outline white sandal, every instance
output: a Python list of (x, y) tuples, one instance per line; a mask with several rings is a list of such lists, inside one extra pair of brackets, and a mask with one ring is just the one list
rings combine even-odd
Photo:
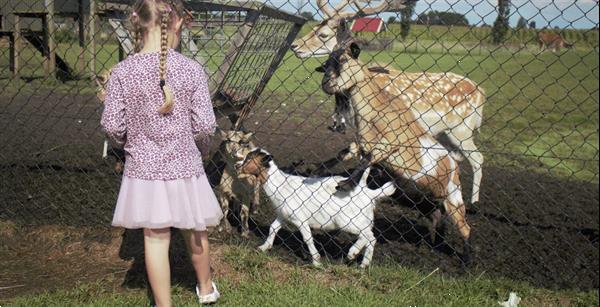
[(200, 295), (200, 290), (197, 284), (196, 287), (196, 293), (198, 297), (200, 305), (201, 304), (209, 304), (214, 303), (219, 299), (220, 295), (220, 294), (214, 282), (212, 282), (212, 286), (213, 290), (212, 293), (205, 295)]

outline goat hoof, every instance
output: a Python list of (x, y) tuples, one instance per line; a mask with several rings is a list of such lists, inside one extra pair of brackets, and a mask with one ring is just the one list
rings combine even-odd
[(340, 133), (345, 134), (346, 130), (346, 129), (345, 125), (341, 125), (337, 127), (336, 130), (336, 131)]
[(220, 232), (231, 233), (232, 229), (230, 225), (220, 225), (217, 230)]
[(365, 269), (369, 267), (369, 264), (367, 263), (361, 263), (360, 266), (361, 269)]
[(327, 129), (333, 132), (335, 132), (337, 130), (337, 126), (335, 125), (333, 125), (331, 126), (326, 127), (329, 128)]
[(317, 261), (313, 261), (312, 263), (314, 267), (318, 268), (322, 268), (322, 266), (321, 262)]
[(264, 245), (259, 246), (258, 249), (259, 251), (264, 252), (268, 251), (270, 249), (268, 245), (262, 244)]

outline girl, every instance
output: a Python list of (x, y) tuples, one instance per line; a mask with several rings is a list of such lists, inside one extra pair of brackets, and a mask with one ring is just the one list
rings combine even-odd
[(210, 136), (214, 133), (216, 125), (207, 85), (207, 78), (201, 65), (173, 50), (179, 44), (181, 30), (186, 12), (180, 0), (137, 0), (130, 17), (135, 37), (136, 53), (114, 67), (107, 85), (107, 93), (101, 123), (104, 130), (113, 141), (124, 146), (126, 157), (125, 169), (112, 224), (127, 228), (143, 228), (146, 267), (155, 302), (159, 306), (171, 306), (169, 261), (170, 227), (182, 229), (189, 248), (198, 283), (195, 290), (201, 303), (213, 303), (221, 296), (211, 278), (207, 227), (216, 226), (223, 215), (204, 173), (200, 152), (208, 153)]

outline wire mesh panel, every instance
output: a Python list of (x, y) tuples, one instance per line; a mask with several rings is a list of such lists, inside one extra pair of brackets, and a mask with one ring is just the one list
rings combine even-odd
[[(213, 139), (212, 156), (203, 163), (226, 217), (211, 235), (223, 246), (259, 248), (276, 260), (295, 267), (308, 263), (347, 266), (357, 265), (415, 269), (470, 280), (489, 277), (495, 282), (571, 291), (598, 290), (598, 105), (598, 1), (398, 1), (188, 1), (183, 2), (193, 15), (192, 24), (181, 33), (180, 53), (202, 64), (210, 79), (210, 92), (221, 130)], [(0, 270), (0, 297), (11, 297), (40, 288), (68, 287), (88, 275), (90, 281), (107, 271), (94, 263), (111, 264), (117, 258), (135, 263), (119, 269), (127, 273), (123, 286), (145, 285), (141, 234), (133, 232), (116, 233), (108, 231), (123, 169), (123, 152), (108, 148), (107, 157), (102, 157), (105, 136), (100, 127), (102, 86), (102, 74), (133, 53), (133, 39), (128, 22), (132, 1), (25, 1), (7, 0), (0, 2), (0, 222)], [(44, 262), (34, 260), (33, 239), (48, 233), (62, 233), (53, 259), (85, 263), (63, 279), (48, 272)], [(120, 256), (85, 257), (75, 238), (99, 250), (117, 247)], [(241, 272), (259, 256), (227, 256)], [(354, 25), (357, 20), (377, 23), (377, 30)], [(4, 284), (25, 285), (4, 292)], [(397, 293), (395, 286), (382, 286), (386, 293)], [(49, 276), (38, 283), (36, 276)]]

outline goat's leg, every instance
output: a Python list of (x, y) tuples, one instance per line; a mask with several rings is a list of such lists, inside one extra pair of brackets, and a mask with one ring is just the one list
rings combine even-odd
[(365, 268), (369, 266), (372, 260), (372, 259), (374, 252), (374, 248), (376, 243), (376, 239), (371, 229), (367, 229), (364, 234), (367, 240), (367, 244), (366, 245), (363, 259), (361, 263), (361, 268)]
[(303, 223), (299, 225), (299, 231), (300, 231), (305, 243), (307, 246), (312, 258), (312, 264), (315, 266), (319, 266), (321, 265), (320, 260), (320, 255), (314, 244), (314, 242), (312, 234), (310, 228), (307, 224)]
[(228, 194), (222, 191), (218, 191), (216, 194), (219, 202), (221, 206), (221, 209), (223, 213), (223, 217), (217, 229), (219, 232), (223, 232), (230, 233), (232, 229), (231, 225), (228, 220), (228, 216), (230, 203), (230, 198)]
[(479, 199), (480, 188), (483, 175), (482, 168), (484, 158), (474, 142), (472, 133), (467, 133), (455, 131), (451, 131), (448, 135), (448, 137), (452, 143), (460, 149), (462, 155), (466, 157), (472, 167), (473, 177), (473, 184), (471, 198), (471, 203), (477, 203)]
[(250, 209), (248, 204), (242, 202), (241, 207), (240, 215), (241, 221), (241, 235), (244, 239), (249, 237), (249, 217)]
[(338, 123), (337, 120), (339, 116), (337, 112), (334, 112), (331, 117), (333, 123), (332, 125), (328, 127), (328, 129), (334, 132), (336, 131), (338, 127)]
[(463, 263), (467, 266), (471, 264), (472, 262), (473, 253), (471, 241), (471, 229), (466, 220), (466, 211), (465, 207), (463, 203), (458, 204), (454, 204), (450, 202), (447, 198), (444, 202), (444, 206), (447, 214), (453, 222), (455, 226), (458, 230), (460, 234), (463, 239), (464, 244), (463, 251)]
[(354, 260), (358, 255), (364, 248), (368, 243), (368, 238), (367, 240), (366, 236), (361, 233), (359, 233), (357, 241), (353, 244), (349, 250), (347, 257), (350, 261)]
[(270, 225), (269, 235), (265, 241), (262, 245), (258, 247), (258, 249), (264, 252), (272, 248), (274, 243), (274, 241), (279, 230), (281, 229), (282, 225), (282, 221), (278, 218), (276, 218), (274, 222)]

